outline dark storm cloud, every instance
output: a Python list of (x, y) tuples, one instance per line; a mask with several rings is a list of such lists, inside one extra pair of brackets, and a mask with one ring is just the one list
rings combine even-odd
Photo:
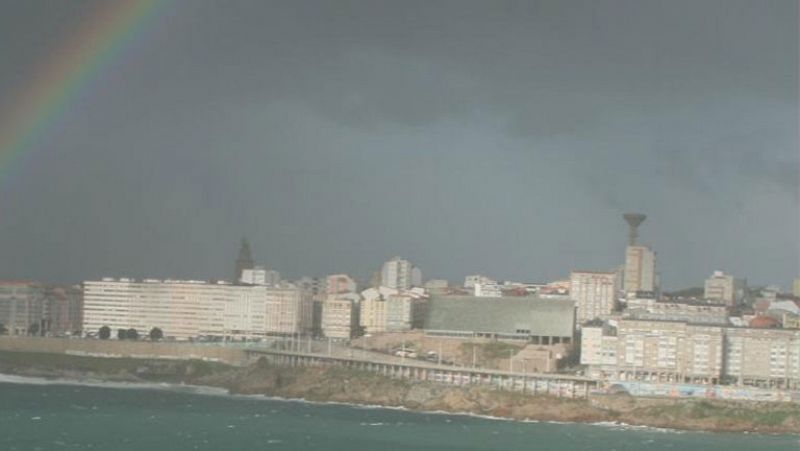
[[(106, 71), (35, 152), (37, 157), (15, 167), (15, 182), (4, 188), (0, 226), (0, 275), (72, 281), (101, 275), (227, 277), (239, 236), (249, 235), (258, 259), (293, 276), (344, 271), (364, 276), (395, 253), (413, 259), (428, 275), (457, 279), (477, 270), (502, 278), (538, 280), (563, 276), (572, 268), (605, 269), (621, 263), (625, 233), (619, 213), (633, 209), (649, 214), (641, 235), (659, 251), (662, 276), (668, 287), (698, 284), (712, 269), (725, 269), (760, 283), (786, 283), (798, 273), (797, 8), (794, 2), (685, 1), (499, 2), (184, 2), (167, 5), (143, 35)], [(13, 90), (92, 4), (11, 3), (1, 28), (4, 56), (0, 91)]]

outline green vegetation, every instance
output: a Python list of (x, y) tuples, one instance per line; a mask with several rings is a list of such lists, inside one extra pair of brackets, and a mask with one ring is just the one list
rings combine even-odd
[(103, 326), (99, 329), (98, 334), (99, 338), (105, 340), (109, 339), (111, 335), (111, 329), (107, 326)]
[(772, 403), (734, 402), (703, 400), (684, 400), (670, 404), (638, 408), (641, 415), (668, 419), (705, 420), (712, 420), (718, 423), (751, 423), (757, 426), (779, 426), (791, 421), (800, 421), (800, 405), (788, 403)]
[(159, 341), (164, 338), (163, 337), (163, 331), (159, 328), (157, 327), (153, 327), (149, 333), (149, 337), (151, 341)]
[(136, 381), (141, 380), (170, 382), (191, 380), (207, 375), (230, 370), (231, 366), (221, 363), (196, 360), (170, 360), (123, 358), (108, 358), (45, 353), (0, 351), (0, 373), (37, 375), (58, 377), (66, 373), (78, 373), (82, 376), (95, 378)]

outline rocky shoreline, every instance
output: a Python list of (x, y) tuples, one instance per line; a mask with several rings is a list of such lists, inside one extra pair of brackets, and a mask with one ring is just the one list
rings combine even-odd
[(482, 386), (458, 387), (415, 381), (392, 379), (381, 375), (337, 367), (292, 368), (270, 365), (264, 360), (243, 368), (213, 362), (86, 357), (65, 355), (0, 351), (0, 373), (43, 378), (115, 382), (167, 382), (223, 388), (232, 394), (254, 394), (311, 401), (405, 408), (412, 410), (464, 413), (517, 420), (595, 423), (609, 422), (631, 425), (686, 430), (722, 432), (748, 432), (778, 434), (800, 434), (800, 405), (785, 403), (764, 403), (687, 399), (637, 398), (624, 395), (593, 396), (588, 399), (568, 399), (495, 390)]

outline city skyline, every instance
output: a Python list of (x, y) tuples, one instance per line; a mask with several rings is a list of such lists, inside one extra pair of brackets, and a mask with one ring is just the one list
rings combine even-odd
[[(750, 2), (617, 3), (600, 6), (550, 3), (464, 4), (454, 17), (452, 5), (405, 2), (403, 6), (354, 2), (308, 8), (287, 3), (241, 2), (223, 9), (209, 1), (162, 4), (128, 44), (107, 61), (22, 157), (10, 162), (0, 183), (0, 276), (66, 283), (111, 276), (211, 279), (228, 277), (239, 237), (248, 236), (257, 260), (290, 277), (348, 272), (364, 278), (392, 255), (401, 255), (420, 267), (426, 277), (454, 280), (477, 273), (519, 281), (567, 278), (573, 269), (611, 270), (624, 262), (625, 229), (619, 215), (630, 210), (649, 215), (639, 240), (658, 252), (658, 267), (665, 290), (699, 286), (716, 269), (747, 279), (753, 285), (777, 284), (787, 289), (800, 271), (799, 254), (796, 2), (774, 2), (769, 9)], [(98, 2), (76, 4), (13, 3), (0, 20), (2, 63), (16, 70), (0, 72), (0, 122), (41, 62), (59, 56)]]

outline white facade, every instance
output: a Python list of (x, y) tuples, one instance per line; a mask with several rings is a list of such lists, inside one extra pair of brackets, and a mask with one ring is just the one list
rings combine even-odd
[(236, 285), (198, 281), (112, 279), (108, 278), (99, 281), (84, 281), (84, 301), (83, 332), (96, 333), (102, 326), (108, 326), (113, 330), (133, 328), (145, 335), (154, 327), (159, 327), (167, 338), (186, 339), (204, 336), (227, 337), (257, 337), (275, 333), (295, 333), (310, 328), (311, 301), (304, 304), (305, 297), (298, 288), (292, 286)]
[(473, 289), (476, 284), (485, 284), (483, 285), (492, 284), (497, 284), (497, 281), (486, 276), (477, 274), (479, 275), (470, 275), (465, 277), (464, 288)]
[(616, 358), (616, 346), (617, 348), (616, 336), (605, 335), (603, 326), (588, 326), (581, 329), (581, 340), (580, 363), (584, 365), (615, 365), (617, 361)]
[(577, 318), (579, 323), (610, 314), (614, 308), (618, 290), (618, 278), (616, 272), (598, 272), (576, 271), (571, 273), (570, 282), (570, 298), (576, 302), (577, 310)]
[(432, 279), (424, 282), (424, 288), (430, 290), (436, 290), (447, 289), (449, 285), (449, 281), (442, 279)]
[(476, 283), (474, 286), (474, 296), (479, 297), (487, 297), (498, 298), (502, 297), (502, 286), (497, 284), (488, 284)]
[(358, 324), (357, 306), (355, 300), (347, 297), (339, 297), (331, 296), (322, 303), (322, 309), (321, 328), (324, 336), (329, 338), (338, 339), (351, 339), (354, 335)]
[(313, 320), (313, 309), (312, 296), (310, 292), (292, 284), (284, 284), (267, 289), (266, 308), (266, 333), (276, 335), (299, 335), (310, 333)]
[(800, 385), (800, 330), (767, 329), (692, 324), (685, 322), (622, 319), (618, 321), (616, 327), (587, 326), (582, 330), (581, 347), (581, 363), (589, 365), (589, 375), (606, 379), (717, 383), (770, 386), (796, 388)]
[(408, 261), (399, 257), (395, 257), (384, 263), (381, 272), (381, 285), (392, 288), (404, 290), (414, 287), (418, 287), (422, 285), (422, 272)]
[(634, 293), (639, 291), (654, 292), (657, 290), (656, 272), (656, 253), (647, 246), (633, 245), (626, 248), (626, 256), (624, 282), (624, 291), (627, 293)]
[(326, 281), (326, 293), (328, 296), (345, 293), (354, 293), (357, 289), (357, 285), (354, 279), (346, 274), (336, 274), (327, 276)]
[(306, 276), (304, 276), (292, 282), (292, 284), (297, 286), (313, 295), (324, 295), (326, 292), (326, 278), (321, 278)]
[(243, 269), (240, 281), (241, 283), (255, 285), (278, 285), (280, 282), (280, 272), (273, 270), (269, 270), (261, 266), (257, 266), (251, 269)]
[(730, 306), (736, 305), (744, 296), (744, 281), (740, 279), (736, 279), (732, 276), (721, 271), (714, 271), (711, 277), (706, 280), (704, 286), (704, 298), (711, 300)]
[(361, 293), (362, 299), (360, 303), (360, 324), (366, 333), (376, 333), (407, 330), (421, 326), (427, 304), (427, 295), (424, 289), (416, 287), (409, 290), (399, 290), (387, 287), (379, 287), (365, 290)]

